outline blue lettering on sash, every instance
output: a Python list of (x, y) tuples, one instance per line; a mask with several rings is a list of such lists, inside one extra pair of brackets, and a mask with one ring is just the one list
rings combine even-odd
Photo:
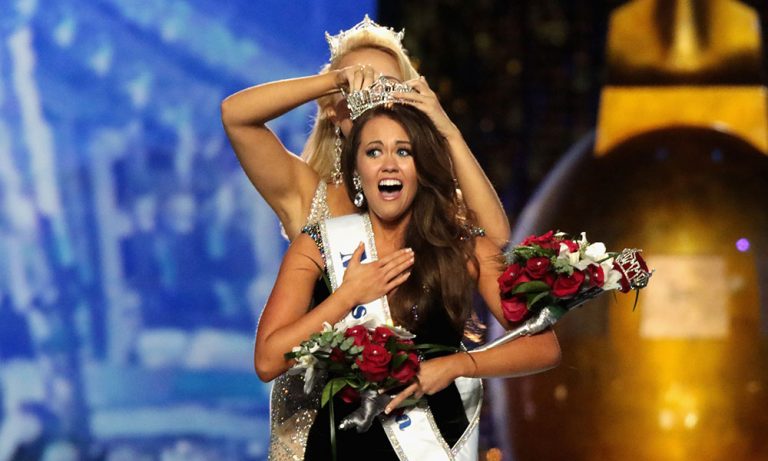
[[(344, 268), (347, 268), (352, 256), (354, 252), (346, 254), (342, 252), (340, 252), (340, 257)], [(366, 260), (367, 258), (365, 250), (364, 250), (361, 256), (361, 262)]]
[(409, 416), (405, 414), (403, 414), (399, 416), (394, 420), (398, 423), (398, 426), (400, 430), (404, 430), (411, 425), (411, 420)]
[(366, 315), (367, 311), (367, 310), (363, 305), (359, 305), (352, 309), (352, 315), (355, 319), (359, 319)]

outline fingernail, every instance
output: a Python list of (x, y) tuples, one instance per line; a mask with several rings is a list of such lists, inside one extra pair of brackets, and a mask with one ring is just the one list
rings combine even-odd
[(405, 248), (404, 251), (408, 252), (413, 253), (413, 249), (409, 247), (407, 248)]
[(391, 409), (392, 408), (388, 407), (386, 409), (385, 407), (384, 413), (388, 415), (391, 411)]

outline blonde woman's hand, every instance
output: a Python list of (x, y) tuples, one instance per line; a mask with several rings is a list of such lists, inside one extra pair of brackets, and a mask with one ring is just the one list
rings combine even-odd
[(412, 92), (398, 93), (395, 96), (400, 100), (416, 107), (426, 114), (432, 121), (444, 138), (459, 132), (442, 107), (435, 92), (429, 86), (425, 78), (422, 76), (405, 82), (403, 82), (414, 90)]
[(336, 84), (337, 88), (350, 92), (366, 88), (374, 82), (376, 75), (373, 67), (366, 65), (354, 65), (339, 69), (336, 72)]
[(360, 305), (382, 297), (407, 280), (410, 275), (410, 269), (414, 262), (414, 252), (409, 249), (402, 249), (376, 261), (362, 264), (361, 259), (364, 249), (362, 242), (352, 255), (340, 286), (337, 291), (348, 298), (350, 306)]

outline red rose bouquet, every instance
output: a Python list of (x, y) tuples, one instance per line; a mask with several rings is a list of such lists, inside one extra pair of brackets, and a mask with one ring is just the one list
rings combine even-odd
[[(376, 415), (381, 413), (391, 397), (387, 394), (380, 394), (379, 390), (388, 390), (412, 383), (415, 379), (420, 367), (419, 350), (427, 353), (443, 351), (455, 351), (455, 348), (432, 344), (417, 344), (413, 342), (414, 335), (405, 329), (387, 326), (378, 326), (370, 330), (363, 325), (337, 329), (326, 323), (322, 332), (316, 333), (286, 354), (286, 359), (296, 361), (287, 373), (293, 374), (304, 373), (304, 391), (310, 394), (317, 376), (321, 373), (328, 377), (321, 396), (321, 406), (331, 403), (331, 418), (333, 413), (332, 398), (338, 393), (346, 403), (360, 401), (360, 409), (341, 422), (341, 429), (355, 428), (360, 432), (367, 431)], [(416, 403), (409, 400), (406, 405)]]
[(638, 290), (646, 286), (652, 273), (648, 268), (638, 249), (625, 249), (620, 252), (608, 252), (602, 242), (590, 243), (583, 232), (578, 240), (570, 238), (564, 233), (551, 231), (539, 236), (531, 236), (504, 254), (506, 267), (498, 280), (504, 317), (511, 322), (523, 322), (518, 327), (491, 343), (479, 348), (486, 349), (524, 335), (537, 333), (557, 322), (566, 312), (607, 291), (618, 290), (626, 293), (633, 289)]
[(337, 392), (342, 392), (342, 399), (348, 403), (358, 400), (360, 391), (387, 389), (412, 382), (419, 369), (419, 360), (412, 334), (403, 329), (385, 326), (379, 326), (374, 329), (369, 329), (362, 325), (353, 326), (342, 331), (326, 324), (323, 332), (316, 333), (284, 356), (296, 361), (289, 373), (305, 372), (305, 392), (311, 391), (317, 371), (326, 371), (330, 378), (324, 388), (321, 400), (323, 407)]

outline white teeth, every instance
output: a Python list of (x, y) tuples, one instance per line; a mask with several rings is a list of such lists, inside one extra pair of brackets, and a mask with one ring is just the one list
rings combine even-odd
[(384, 179), (380, 181), (379, 182), (379, 186), (401, 186), (402, 182), (400, 180), (394, 179)]

